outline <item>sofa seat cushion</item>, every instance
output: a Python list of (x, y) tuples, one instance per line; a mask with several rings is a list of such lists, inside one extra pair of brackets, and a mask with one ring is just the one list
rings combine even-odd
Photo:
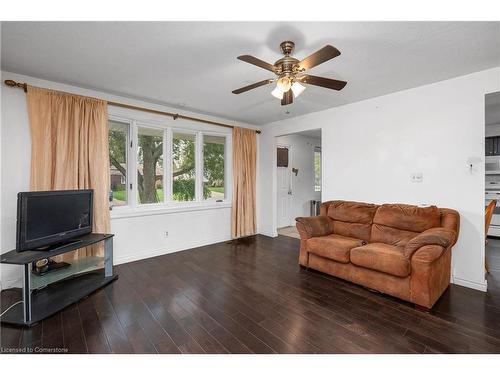
[(360, 247), (353, 248), (350, 252), (350, 261), (355, 265), (374, 270), (401, 277), (407, 277), (410, 273), (410, 261), (404, 255), (402, 247), (381, 243), (371, 243)]
[(349, 263), (350, 259), (349, 252), (352, 249), (363, 245), (364, 241), (359, 239), (339, 235), (331, 234), (331, 235), (319, 237), (314, 237), (307, 240), (307, 245), (308, 251), (322, 257), (334, 260), (343, 263)]

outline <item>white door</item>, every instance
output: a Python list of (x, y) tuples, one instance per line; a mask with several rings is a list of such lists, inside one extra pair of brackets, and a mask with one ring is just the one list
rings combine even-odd
[(291, 212), (292, 195), (291, 180), (291, 173), (290, 168), (281, 167), (277, 167), (277, 190), (278, 198), (277, 196), (278, 207), (277, 211), (278, 215), (278, 228), (286, 227), (292, 225)]

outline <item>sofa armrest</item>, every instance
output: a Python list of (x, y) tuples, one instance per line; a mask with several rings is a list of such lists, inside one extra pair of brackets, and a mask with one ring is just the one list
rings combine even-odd
[(438, 245), (424, 245), (415, 251), (412, 256), (411, 261), (412, 265), (417, 263), (426, 264), (431, 263), (440, 258), (442, 254), (446, 251), (445, 247)]
[(437, 245), (425, 245), (415, 251), (411, 259), (411, 274), (410, 281), (411, 299), (415, 304), (426, 307), (430, 309), (443, 293), (450, 283), (451, 271), (451, 252), (449, 247), (447, 248)]
[(439, 227), (426, 230), (410, 240), (407, 244), (404, 249), (404, 254), (407, 258), (411, 258), (416, 251), (421, 248), (428, 245), (435, 245), (444, 248), (446, 248), (455, 243), (456, 239), (456, 232), (452, 230), (440, 227)]
[(312, 217), (296, 217), (296, 226), (298, 230), (302, 240), (308, 239), (314, 237), (324, 236), (332, 234), (332, 227), (331, 225), (332, 219), (326, 216), (316, 216)]

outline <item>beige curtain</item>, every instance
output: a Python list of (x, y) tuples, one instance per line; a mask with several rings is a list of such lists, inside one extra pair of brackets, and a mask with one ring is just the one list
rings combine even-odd
[(256, 230), (256, 135), (255, 130), (234, 127), (232, 134), (232, 142), (233, 146), (232, 155), (233, 183), (232, 212), (232, 237), (237, 238), (255, 234)]
[[(109, 180), (108, 132), (107, 113), (107, 103), (102, 100), (28, 86), (27, 91), (27, 102), (32, 144), (31, 165), (31, 190), (36, 191), (78, 189), (94, 189), (94, 203), (93, 232), (108, 233), (110, 229), (110, 222), (108, 198)], [(68, 254), (69, 259), (91, 255), (102, 255), (103, 249), (102, 245), (87, 248)]]

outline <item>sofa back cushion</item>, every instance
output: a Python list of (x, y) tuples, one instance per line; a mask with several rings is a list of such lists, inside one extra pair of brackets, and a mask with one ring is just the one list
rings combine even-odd
[(369, 242), (371, 232), (371, 228), (374, 216), (379, 206), (372, 204), (347, 201), (331, 201), (328, 207), (327, 214), (332, 220), (332, 230), (334, 234), (361, 239)]
[(370, 242), (379, 242), (399, 246), (405, 246), (411, 238), (428, 229), (441, 226), (441, 211), (435, 206), (423, 207), (401, 204), (385, 204), (380, 206), (374, 216), (371, 231)]

